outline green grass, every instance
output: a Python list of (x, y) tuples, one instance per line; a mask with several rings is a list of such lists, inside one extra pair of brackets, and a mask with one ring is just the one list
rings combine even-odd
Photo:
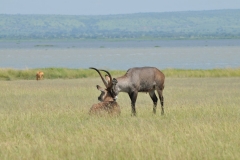
[(239, 106), (240, 102), (240, 78), (166, 78), (166, 84), (164, 92), (165, 104), (165, 115), (161, 117), (159, 103), (158, 106), (157, 115), (152, 115), (152, 103), (149, 95), (142, 93), (139, 94), (137, 102), (137, 117), (130, 117), (131, 110), (129, 96), (125, 93), (120, 93), (118, 101), (122, 111), (120, 117), (103, 117), (89, 116), (88, 112), (92, 104), (97, 103), (97, 96), (101, 93), (95, 88), (96, 84), (102, 85), (101, 78), (66, 79), (56, 79), (54, 80), (46, 79), (42, 81), (30, 80), (1, 81), (0, 86), (1, 90), (0, 95), (0, 159), (84, 159), (180, 159), (184, 160), (201, 159), (238, 159), (240, 156), (239, 134), (240, 136), (240, 110)]
[[(0, 69), (0, 80), (31, 80), (36, 79), (36, 75), (37, 71), (43, 71), (44, 73), (44, 79), (74, 79), (92, 77), (97, 77), (99, 76), (96, 71), (88, 69), (78, 69), (58, 68), (50, 68), (32, 69), (20, 70), (5, 68)], [(110, 72), (114, 75), (122, 75), (127, 71), (112, 71)]]
[[(37, 78), (35, 76), (37, 71), (43, 71), (44, 73), (44, 78), (47, 79), (74, 79), (83, 78), (96, 77), (100, 76), (96, 73), (96, 71), (88, 69), (80, 69), (58, 68), (49, 68), (33, 69), (19, 70), (4, 68), (0, 69), (0, 80), (32, 80)], [(166, 77), (183, 77), (181, 78), (188, 77), (240, 77), (240, 68), (225, 68), (227, 69), (223, 69), (201, 70), (195, 70), (173, 69), (168, 69), (162, 70)], [(126, 71), (116, 70), (110, 70), (110, 72), (113, 76), (117, 77), (118, 76), (124, 75)]]
[(240, 68), (234, 68), (236, 69), (231, 68), (228, 68), (224, 69), (218, 69), (200, 70), (193, 70), (175, 69), (168, 69), (163, 71), (166, 76), (169, 77), (240, 77)]

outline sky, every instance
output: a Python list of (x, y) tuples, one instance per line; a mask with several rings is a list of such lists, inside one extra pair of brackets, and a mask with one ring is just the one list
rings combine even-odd
[(135, 13), (158, 12), (163, 12), (186, 11), (212, 10), (227, 9), (240, 9), (240, 0), (116, 0), (55, 0), (0, 0), (0, 14), (44, 14), (67, 15), (100, 15), (123, 14)]

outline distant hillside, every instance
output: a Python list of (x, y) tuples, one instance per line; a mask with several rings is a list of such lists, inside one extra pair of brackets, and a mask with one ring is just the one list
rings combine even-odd
[(240, 38), (240, 10), (217, 10), (213, 11), (199, 11), (177, 12), (155, 13), (138, 13), (134, 14), (112, 15), (86, 16), (49, 15), (12, 15), (0, 14), (0, 40), (13, 39), (90, 39), (191, 39), (214, 38)]

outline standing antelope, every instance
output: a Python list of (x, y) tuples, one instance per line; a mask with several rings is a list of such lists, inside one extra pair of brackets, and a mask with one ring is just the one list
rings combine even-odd
[(44, 73), (42, 71), (38, 71), (36, 74), (36, 80), (40, 80), (44, 78), (43, 77)]
[[(101, 95), (98, 98), (98, 100), (103, 101), (103, 99), (109, 96), (116, 100), (119, 93), (120, 92), (127, 92), (131, 100), (132, 114), (135, 117), (136, 113), (135, 105), (138, 93), (139, 92), (148, 92), (153, 102), (153, 113), (156, 114), (156, 110), (157, 104), (158, 99), (155, 93), (155, 89), (156, 90), (160, 99), (161, 109), (161, 113), (163, 116), (164, 112), (164, 102), (163, 93), (165, 76), (164, 75), (161, 71), (154, 67), (140, 67), (130, 68), (123, 76), (116, 78), (112, 78), (111, 74), (108, 71), (104, 70), (99, 70), (95, 68), (90, 67), (90, 69), (93, 69), (97, 71), (106, 87), (106, 89), (102, 91)], [(107, 73), (106, 78), (105, 80), (100, 72), (101, 71), (103, 71)]]

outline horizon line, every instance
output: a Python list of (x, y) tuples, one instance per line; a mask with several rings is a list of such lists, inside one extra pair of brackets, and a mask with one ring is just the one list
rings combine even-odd
[(109, 16), (120, 15), (124, 15), (141, 14), (158, 13), (171, 13), (188, 12), (201, 12), (216, 11), (233, 10), (240, 10), (240, 9), (210, 9), (208, 10), (193, 10), (177, 11), (171, 11), (155, 12), (140, 12), (128, 13), (124, 13), (108, 14), (40, 14), (36, 13), (32, 14), (32, 13), (27, 14), (23, 13), (25, 14), (19, 13), (0, 13), (0, 15), (48, 15), (65, 16)]

